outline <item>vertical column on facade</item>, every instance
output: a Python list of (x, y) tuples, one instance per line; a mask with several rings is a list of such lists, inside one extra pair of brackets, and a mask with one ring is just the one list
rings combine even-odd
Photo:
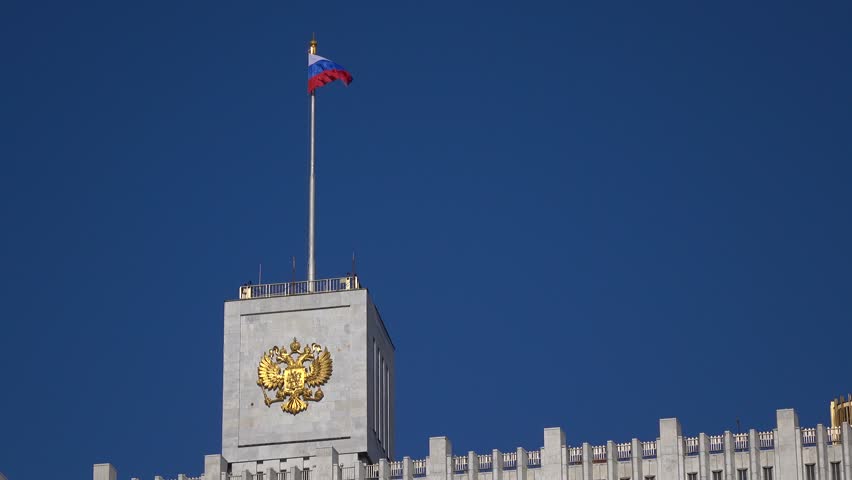
[(841, 434), (842, 460), (844, 468), (844, 480), (852, 480), (852, 428), (848, 422), (843, 422), (841, 426)]
[(711, 474), (709, 464), (709, 437), (704, 433), (699, 433), (698, 441), (699, 443), (699, 451), (698, 455), (699, 465), (699, 480), (710, 480)]
[(468, 451), (468, 480), (477, 480), (479, 472), (479, 462), (477, 453), (473, 451)]
[(777, 462), (775, 480), (799, 480), (801, 475), (801, 455), (798, 417), (794, 409), (780, 409), (776, 411), (777, 425), (777, 430), (775, 438), (775, 449)]
[(618, 463), (616, 447), (614, 441), (607, 441), (606, 447), (607, 459), (607, 480), (618, 480)]
[(414, 472), (413, 461), (409, 456), (404, 456), (402, 462), (402, 476), (403, 480), (413, 480), (414, 476)]
[(178, 474), (177, 479), (178, 480), (186, 480), (186, 478), (187, 478), (185, 474)]
[(817, 463), (816, 467), (818, 479), (821, 480), (828, 480), (829, 478), (828, 467), (826, 430), (823, 424), (817, 424), (816, 429), (816, 437)]
[(660, 436), (657, 446), (657, 455), (658, 475), (661, 480), (684, 480), (682, 473), (682, 438), (681, 425), (677, 418), (660, 419), (659, 425), (660, 429)]
[(749, 476), (750, 480), (761, 480), (760, 475), (760, 451), (758, 441), (758, 435), (756, 429), (749, 429), (749, 450)]
[(527, 480), (528, 460), (528, 455), (526, 450), (521, 447), (517, 447), (516, 472), (516, 476), (517, 480)]
[[(312, 474), (312, 480), (334, 480), (334, 470), (339, 462), (338, 451), (333, 447), (320, 447), (315, 450), (315, 458), (313, 459), (315, 462), (315, 470)], [(242, 480), (248, 480), (245, 476)], [(300, 480), (297, 477), (295, 480)]]
[(631, 439), (631, 454), (632, 480), (643, 480), (642, 463), (643, 456), (642, 443), (636, 438)]
[(277, 480), (277, 474), (273, 468), (272, 467), (268, 467), (264, 472), (264, 480)]
[(496, 449), (492, 449), (492, 480), (503, 480), (503, 459), (502, 452)]
[(562, 480), (562, 452), (565, 445), (565, 433), (560, 427), (553, 428), (544, 428), (544, 447), (541, 453), (541, 471), (543, 474), (543, 480)]
[(204, 476), (205, 480), (223, 480), (223, 473), (227, 473), (228, 469), (228, 463), (222, 456), (217, 454), (218, 455), (205, 455), (205, 461)]
[(728, 480), (735, 480), (735, 474), (736, 475), (734, 463), (735, 455), (733, 436), (730, 431), (724, 431), (724, 448), (725, 470), (725, 478)]
[[(365, 480), (366, 476), (366, 466), (364, 461), (359, 460), (355, 465), (355, 480)], [(298, 478), (294, 480), (299, 480)], [(295, 479), (290, 479), (293, 480)]]
[(593, 480), (593, 454), (592, 449), (590, 444), (585, 441), (582, 445), (582, 464), (583, 480)]
[[(288, 475), (290, 480), (301, 480), (302, 476), (301, 474), (302, 470), (299, 466), (293, 464), (290, 468)], [(248, 477), (243, 476), (243, 480), (247, 480)]]
[[(379, 480), (389, 480), (390, 476), (390, 471), (387, 459), (385, 458), (379, 458), (378, 469)], [(323, 478), (319, 480), (324, 480)]]
[(93, 480), (116, 480), (117, 476), (117, 472), (114, 466), (108, 463), (102, 464), (93, 464)]
[(452, 446), (450, 440), (446, 437), (430, 437), (429, 442), (429, 456), (427, 459), (427, 480), (447, 480), (452, 478)]

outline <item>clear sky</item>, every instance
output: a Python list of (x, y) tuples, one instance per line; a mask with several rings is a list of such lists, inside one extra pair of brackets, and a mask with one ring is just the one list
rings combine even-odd
[(678, 416), (687, 435), (745, 428), (771, 429), (776, 408), (795, 407), (804, 425), (829, 422), (828, 400), (851, 389), (849, 344), (852, 333), (852, 95), (852, 5), (848, 2), (724, 2), (391, 1), (359, 2), (13, 2), (0, 6), (0, 203), (2, 227), (0, 238), (0, 468), (13, 480), (45, 473), (89, 479), (93, 462), (117, 464), (121, 478), (201, 473), (204, 454), (220, 452), (223, 303), (263, 265), (263, 281), (289, 281), (291, 255), (305, 277), (308, 113), (306, 50), (312, 31), (318, 33), (319, 53), (349, 68), (356, 81), (323, 87), (318, 94), (318, 277), (340, 276), (350, 270), (352, 251), (397, 345), (397, 454), (425, 457), (430, 436), (449, 435), (457, 452), (541, 447), (543, 427), (562, 425), (571, 444), (654, 439), (659, 417)]

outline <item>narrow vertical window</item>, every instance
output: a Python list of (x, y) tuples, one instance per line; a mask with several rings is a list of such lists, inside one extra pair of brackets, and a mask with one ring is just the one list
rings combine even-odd
[(384, 360), (382, 355), (380, 353), (379, 362), (379, 369), (378, 373), (379, 377), (379, 442), (383, 444), (384, 438), (383, 434), (384, 430), (384, 417), (383, 413), (384, 409), (384, 393), (383, 376), (382, 372), (384, 368)]
[(378, 409), (378, 401), (379, 397), (378, 392), (378, 368), (377, 364), (378, 360), (378, 354), (376, 342), (374, 337), (373, 342), (373, 360), (372, 358), (373, 382), (374, 389), (373, 396), (374, 411), (373, 414), (374, 420), (373, 429), (375, 434), (378, 435), (378, 424), (379, 420)]
[(722, 472), (721, 470), (717, 470), (712, 472), (712, 479), (715, 480), (722, 480)]
[(385, 442), (385, 452), (388, 453), (389, 425), (389, 398), (390, 394), (389, 381), (389, 371), (385, 363), (384, 375), (385, 379), (384, 383), (385, 387), (384, 401), (385, 409), (384, 416), (385, 430), (384, 434)]
[(773, 476), (772, 467), (763, 467), (763, 480), (773, 480)]
[(806, 480), (815, 480), (815, 465), (813, 464), (807, 464), (805, 465), (806, 475)]
[(688, 473), (687, 476), (687, 480), (697, 480), (697, 473)]
[(737, 472), (738, 476), (738, 480), (748, 480), (748, 473), (747, 469), (738, 469)]
[(831, 480), (841, 480), (840, 466), (840, 462), (832, 462), (831, 465)]

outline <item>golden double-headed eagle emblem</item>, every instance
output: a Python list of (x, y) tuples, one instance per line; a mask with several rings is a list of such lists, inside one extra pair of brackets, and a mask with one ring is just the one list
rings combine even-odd
[[(289, 353), (286, 347), (275, 346), (262, 356), (258, 368), (258, 378), (257, 385), (261, 387), (265, 402), (268, 407), (273, 403), (284, 402), (281, 409), (285, 412), (295, 415), (307, 409), (307, 401), (320, 401), (325, 395), (320, 387), (330, 379), (332, 372), (332, 360), (328, 350), (315, 343), (302, 347), (300, 343), (294, 338), (290, 345)], [(276, 392), (273, 399), (267, 394), (267, 390)], [(281, 370), (281, 364), (286, 364), (285, 369)], [(310, 362), (308, 367), (305, 362)]]

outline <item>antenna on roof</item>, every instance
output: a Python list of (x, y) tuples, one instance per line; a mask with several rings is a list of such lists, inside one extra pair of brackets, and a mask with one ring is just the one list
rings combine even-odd
[(352, 257), (352, 268), (351, 273), (354, 278), (357, 275), (356, 270), (356, 256), (355, 251), (353, 248)]
[(291, 259), (292, 263), (292, 282), (295, 283), (296, 281), (296, 257), (292, 255)]
[(258, 285), (262, 284), (262, 265), (263, 264), (259, 263), (258, 280)]

